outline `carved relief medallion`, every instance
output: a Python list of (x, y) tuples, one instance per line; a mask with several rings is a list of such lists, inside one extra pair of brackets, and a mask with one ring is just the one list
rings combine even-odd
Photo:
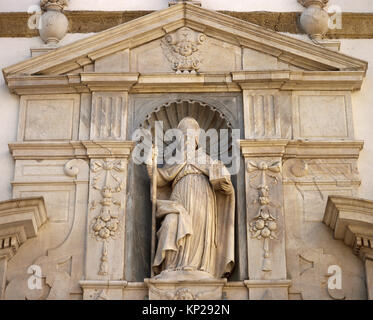
[(161, 42), (162, 49), (166, 57), (172, 64), (172, 69), (176, 71), (176, 73), (195, 74), (199, 69), (202, 62), (201, 49), (208, 38), (202, 33), (198, 33), (186, 27), (184, 27), (171, 34), (166, 35)]

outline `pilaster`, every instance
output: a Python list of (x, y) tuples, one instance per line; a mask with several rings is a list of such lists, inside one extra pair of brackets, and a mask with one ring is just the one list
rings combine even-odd
[(127, 181), (128, 159), (132, 149), (132, 142), (99, 142), (98, 143), (90, 142), (85, 143), (90, 161), (89, 195), (88, 216), (86, 236), (87, 246), (86, 251), (85, 280), (123, 280), (124, 275), (125, 251), (125, 208), (127, 189)]
[(264, 139), (262, 140), (242, 140), (240, 144), (243, 155), (245, 159), (247, 220), (246, 224), (248, 235), (247, 239), (248, 255), (248, 269), (249, 281), (258, 281), (262, 284), (259, 286), (247, 285), (250, 299), (260, 299), (264, 296), (270, 296), (276, 299), (288, 299), (287, 286), (274, 286), (272, 282), (286, 280), (286, 264), (284, 219), (283, 208), (282, 161), (287, 143), (287, 140), (279, 139)]

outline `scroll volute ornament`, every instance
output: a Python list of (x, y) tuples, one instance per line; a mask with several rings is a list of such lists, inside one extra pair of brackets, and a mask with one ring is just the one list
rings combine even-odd
[(313, 39), (322, 39), (328, 31), (329, 27), (329, 15), (324, 9), (327, 4), (328, 4), (329, 0), (298, 0), (298, 2), (306, 8), (303, 12), (300, 18), (300, 24), (303, 30)]
[(41, 18), (42, 26), (39, 32), (41, 39), (48, 45), (56, 45), (66, 34), (68, 30), (68, 20), (64, 14), (63, 11), (68, 4), (68, 0), (41, 0), (40, 5), (41, 8), (44, 12)]
[(198, 33), (187, 27), (179, 28), (176, 32), (167, 35), (162, 39), (161, 44), (164, 53), (166, 57), (172, 64), (172, 68), (178, 74), (184, 73), (185, 74), (195, 74), (200, 68), (202, 61), (201, 49), (208, 38), (202, 33)]

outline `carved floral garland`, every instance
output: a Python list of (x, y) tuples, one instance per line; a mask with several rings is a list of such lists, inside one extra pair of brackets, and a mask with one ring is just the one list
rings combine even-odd
[(273, 178), (276, 184), (277, 182), (277, 177), (271, 173), (280, 173), (280, 162), (275, 162), (269, 165), (265, 162), (261, 162), (258, 164), (249, 161), (247, 169), (249, 173), (254, 173), (254, 176), (249, 179), (253, 180), (260, 172), (261, 176), (261, 183), (256, 188), (258, 191), (258, 200), (256, 200), (260, 205), (257, 216), (253, 218), (249, 224), (249, 228), (252, 238), (260, 240), (264, 238), (264, 257), (262, 271), (271, 271), (272, 269), (270, 257), (269, 241), (277, 238), (276, 232), (278, 228), (277, 220), (271, 213), (270, 207), (271, 203), (269, 196), (269, 187), (267, 183), (267, 177)]
[[(117, 209), (113, 206), (121, 206), (121, 202), (113, 199), (113, 195), (122, 191), (124, 187), (124, 182), (113, 172), (123, 172), (125, 169), (125, 162), (122, 160), (110, 160), (106, 159), (102, 161), (98, 160), (94, 161), (91, 166), (91, 171), (98, 174), (93, 179), (92, 187), (97, 190), (100, 191), (102, 198), (99, 202), (101, 209), (99, 214), (92, 221), (92, 225), (91, 229), (96, 240), (103, 242), (103, 247), (99, 275), (108, 275), (108, 251), (107, 244), (110, 239), (115, 239), (117, 235), (117, 232), (120, 226), (120, 222)], [(98, 187), (98, 182), (102, 180), (103, 174), (104, 172), (105, 179), (102, 187)], [(98, 204), (94, 201), (92, 203), (91, 210), (95, 210)], [(117, 185), (113, 187), (111, 184), (111, 180), (117, 181)]]

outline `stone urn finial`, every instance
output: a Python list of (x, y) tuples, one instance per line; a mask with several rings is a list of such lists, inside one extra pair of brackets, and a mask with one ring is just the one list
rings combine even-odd
[(322, 39), (327, 32), (329, 28), (329, 15), (324, 9), (330, 0), (298, 0), (298, 2), (306, 8), (303, 12), (300, 18), (300, 24), (303, 30), (313, 39), (319, 40)]
[(62, 11), (68, 6), (68, 0), (41, 0), (40, 5), (41, 8), (44, 12), (41, 18), (42, 27), (39, 31), (40, 36), (43, 41), (48, 45), (56, 45), (66, 34), (68, 30), (68, 20)]

